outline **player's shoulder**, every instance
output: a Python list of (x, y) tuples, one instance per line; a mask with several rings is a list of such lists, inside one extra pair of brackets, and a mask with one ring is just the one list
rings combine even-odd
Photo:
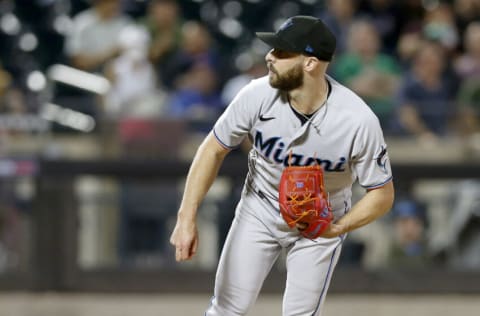
[(247, 84), (242, 88), (235, 98), (236, 101), (243, 100), (254, 101), (254, 103), (259, 104), (266, 102), (270, 102), (278, 97), (278, 90), (271, 87), (269, 81), (268, 76), (264, 76), (259, 78), (253, 79)]
[(254, 91), (258, 93), (266, 95), (271, 94), (276, 94), (276, 89), (272, 88), (270, 84), (269, 85), (269, 80), (268, 76), (265, 76), (254, 79), (252, 79), (246, 86), (246, 88), (252, 91)]
[(358, 96), (355, 92), (350, 89), (329, 76), (328, 75), (328, 80), (331, 84), (332, 90), (329, 100), (333, 108), (343, 116), (347, 118), (350, 118), (357, 122), (368, 121), (378, 121), (377, 117), (371, 109), (365, 102), (362, 98)]
[(330, 97), (332, 102), (335, 101), (335, 105), (342, 108), (347, 109), (355, 110), (363, 112), (367, 106), (365, 102), (354, 92), (350, 89), (329, 76), (327, 78), (331, 85), (332, 89), (331, 95)]

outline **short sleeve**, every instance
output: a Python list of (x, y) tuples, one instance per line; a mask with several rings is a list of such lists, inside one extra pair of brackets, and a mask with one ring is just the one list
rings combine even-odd
[(369, 189), (380, 187), (392, 180), (392, 172), (386, 144), (383, 135), (378, 119), (372, 114), (359, 128), (353, 148), (353, 168), (357, 176), (359, 184), (363, 187)]
[(258, 115), (258, 106), (255, 106), (260, 103), (258, 96), (254, 96), (257, 89), (253, 81), (241, 89), (241, 90), (227, 107), (215, 124), (213, 130), (215, 136), (222, 145), (227, 148), (234, 148), (239, 146), (251, 129), (255, 120)]

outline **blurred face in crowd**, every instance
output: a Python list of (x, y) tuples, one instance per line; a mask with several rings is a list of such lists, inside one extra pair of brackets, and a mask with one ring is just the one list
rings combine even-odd
[(442, 73), (444, 69), (445, 59), (445, 53), (443, 49), (440, 45), (433, 43), (426, 43), (420, 47), (417, 53), (414, 58), (414, 71), (418, 77), (426, 81), (430, 81), (436, 78), (440, 78)]
[(100, 17), (104, 19), (108, 19), (112, 18), (116, 16), (120, 13), (121, 5), (121, 0), (95, 0), (94, 2), (94, 6), (96, 10)]
[(342, 19), (347, 19), (353, 16), (355, 9), (354, 1), (352, 0), (330, 0), (327, 2), (327, 6), (328, 10), (332, 12), (337, 18)]
[(465, 42), (466, 50), (471, 54), (475, 56), (480, 57), (480, 22), (472, 22), (468, 27), (465, 33)]
[(433, 9), (426, 12), (425, 19), (425, 23), (436, 23), (448, 25), (454, 25), (455, 21), (454, 14), (449, 5), (439, 5)]
[(349, 49), (353, 52), (365, 58), (374, 57), (378, 53), (380, 44), (379, 36), (376, 30), (372, 24), (366, 21), (360, 21), (352, 24), (350, 28), (348, 40)]
[(455, 0), (453, 4), (454, 6), (455, 14), (467, 17), (474, 16), (479, 13), (480, 9), (480, 0)]
[(210, 35), (207, 29), (202, 25), (196, 22), (191, 21), (184, 24), (182, 28), (182, 40), (183, 38), (182, 46), (185, 51), (192, 54), (198, 54), (206, 52), (210, 49), (211, 39)]
[(300, 54), (286, 52), (276, 49), (272, 49), (266, 56), (267, 66), (269, 70), (269, 82), (272, 87), (284, 91), (290, 91), (300, 87), (303, 85), (304, 76), (303, 69), (303, 59)]
[(217, 76), (215, 72), (212, 68), (207, 65), (200, 65), (196, 67), (195, 71), (195, 75), (197, 79), (198, 85), (198, 90), (204, 94), (206, 95), (210, 94), (214, 92), (217, 86)]
[(424, 20), (423, 31), (426, 35), (426, 37), (438, 40), (446, 47), (451, 50), (455, 49), (457, 45), (459, 40), (458, 35), (454, 14), (450, 6), (445, 4), (442, 4), (430, 10), (427, 10)]
[(177, 22), (179, 9), (177, 3), (174, 1), (152, 1), (150, 8), (150, 15), (157, 26), (162, 27), (167, 27), (175, 25)]
[(408, 217), (401, 217), (395, 220), (395, 232), (397, 240), (401, 245), (407, 245), (418, 242), (422, 240), (424, 231), (423, 222), (417, 217), (410, 216)]

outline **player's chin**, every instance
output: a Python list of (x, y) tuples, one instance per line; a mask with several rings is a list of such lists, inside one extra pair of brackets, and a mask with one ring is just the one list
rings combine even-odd
[(281, 85), (280, 87), (279, 82), (277, 75), (273, 74), (269, 77), (269, 82), (270, 86), (276, 89), (281, 89)]

